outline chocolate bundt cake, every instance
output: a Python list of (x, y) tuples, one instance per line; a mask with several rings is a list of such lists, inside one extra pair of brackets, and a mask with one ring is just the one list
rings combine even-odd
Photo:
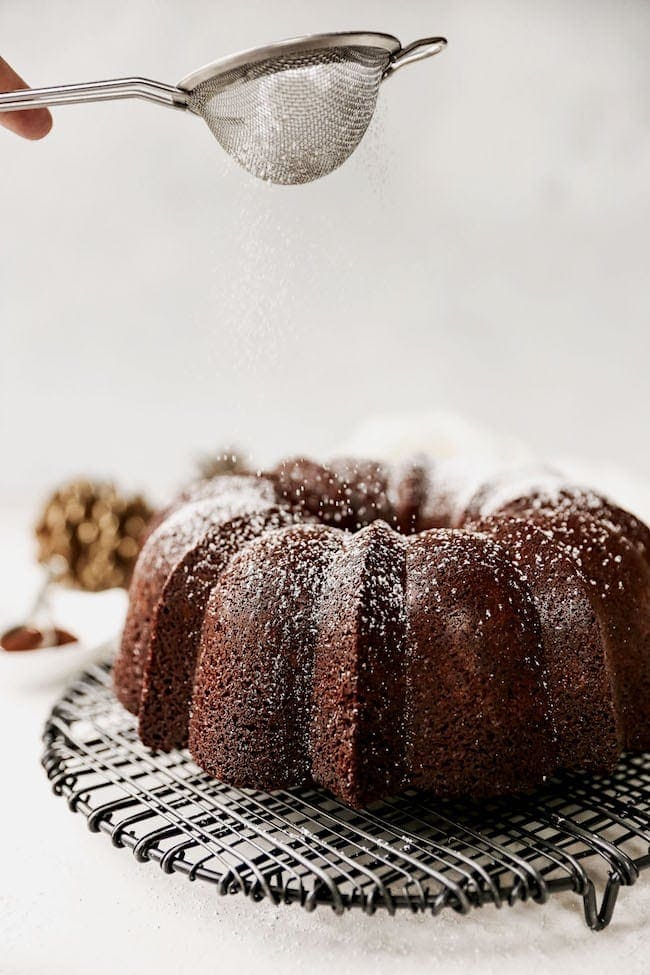
[(642, 522), (595, 493), (566, 485), (553, 471), (482, 481), (441, 464), (418, 462), (396, 471), (369, 461), (338, 460), (326, 466), (296, 458), (263, 475), (221, 476), (187, 491), (166, 509), (142, 550), (132, 580), (128, 614), (114, 675), (117, 697), (138, 719), (142, 742), (161, 751), (186, 746), (202, 769), (235, 785), (269, 790), (318, 784), (356, 808), (409, 787), (432, 789), (441, 797), (497, 795), (529, 790), (559, 769), (611, 770), (623, 749), (650, 749), (650, 531)]

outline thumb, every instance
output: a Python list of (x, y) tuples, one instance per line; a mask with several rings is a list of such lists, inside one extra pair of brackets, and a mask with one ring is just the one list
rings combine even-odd
[[(40, 139), (47, 135), (52, 126), (52, 116), (46, 108), (38, 108), (22, 111), (0, 113), (0, 125), (30, 140)], [(24, 89), (28, 87), (21, 77), (13, 70), (9, 64), (0, 57), (0, 92)]]

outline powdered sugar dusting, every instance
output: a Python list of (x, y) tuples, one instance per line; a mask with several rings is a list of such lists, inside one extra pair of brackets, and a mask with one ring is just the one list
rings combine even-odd
[(190, 489), (189, 499), (173, 510), (147, 541), (141, 556), (143, 563), (156, 571), (163, 571), (166, 567), (171, 569), (187, 550), (199, 542), (205, 533), (217, 521), (229, 521), (236, 517), (264, 510), (275, 504), (275, 494), (271, 482), (246, 476), (223, 476)]
[[(235, 743), (223, 729), (222, 755), (237, 751), (239, 780), (261, 787), (275, 787), (265, 768), (265, 754), (283, 785), (306, 783), (314, 753), (324, 757), (319, 780), (352, 802), (408, 784), (432, 787), (448, 795), (464, 790), (510, 791), (553, 771), (563, 715), (553, 696), (567, 675), (569, 642), (588, 634), (596, 665), (611, 657), (617, 696), (627, 701), (629, 680), (626, 659), (649, 636), (637, 620), (642, 607), (650, 604), (650, 535), (644, 525), (591, 490), (570, 487), (560, 473), (541, 467), (493, 468), (482, 460), (417, 458), (397, 469), (366, 460), (335, 459), (325, 466), (299, 457), (262, 476), (227, 476), (191, 487), (148, 540), (138, 565), (138, 574), (163, 581), (176, 566), (175, 585), (182, 581), (181, 598), (196, 606), (212, 590), (205, 619), (213, 620), (222, 657), (207, 658), (200, 686), (213, 703), (210, 720), (197, 719), (209, 755), (210, 722), (216, 719), (245, 737)], [(238, 677), (222, 703), (213, 686), (219, 659)], [(508, 722), (513, 703), (526, 717), (526, 727), (513, 737)], [(563, 647), (567, 653), (555, 653), (561, 669), (550, 679), (548, 647)], [(589, 680), (575, 652), (573, 680)], [(258, 773), (246, 769), (247, 758), (255, 751)], [(616, 747), (615, 735), (605, 722), (603, 735)], [(194, 623), (197, 636), (203, 608)]]

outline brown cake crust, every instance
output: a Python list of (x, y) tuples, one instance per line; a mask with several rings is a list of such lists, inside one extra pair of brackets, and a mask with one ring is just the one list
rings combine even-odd
[(460, 531), (433, 529), (410, 538), (407, 551), (407, 713), (406, 718), (409, 784), (448, 796), (480, 796), (527, 790), (553, 770), (555, 757), (544, 678), (544, 656), (539, 625), (525, 582), (493, 539)]
[(144, 663), (148, 656), (157, 610), (164, 587), (170, 573), (178, 562), (198, 544), (212, 522), (214, 510), (210, 501), (195, 504), (190, 511), (186, 510), (179, 511), (177, 517), (171, 516), (160, 525), (147, 540), (138, 559), (129, 589), (129, 605), (119, 653), (114, 668), (114, 686), (118, 698), (125, 707), (134, 714), (138, 714), (141, 698)]
[(433, 790), (440, 796), (487, 795), (528, 790), (558, 768), (612, 769), (622, 748), (650, 749), (650, 531), (641, 521), (593, 492), (569, 487), (548, 469), (479, 483), (471, 466), (418, 462), (396, 471), (371, 461), (335, 460), (325, 465), (299, 458), (284, 462), (266, 476), (225, 476), (186, 492), (168, 507), (142, 550), (131, 585), (129, 610), (114, 679), (118, 698), (137, 715), (143, 741), (160, 750), (181, 746), (189, 739), (192, 753), (202, 768), (238, 785), (272, 789), (319, 783), (355, 807), (410, 786)]
[(321, 523), (347, 531), (354, 532), (378, 519), (382, 519), (390, 523), (395, 523), (395, 511), (389, 496), (389, 475), (382, 465), (373, 461), (338, 458), (325, 465), (300, 457), (284, 460), (265, 476), (273, 480), (279, 499), (304, 514), (316, 517)]
[(114, 686), (118, 698), (125, 707), (134, 714), (139, 714), (142, 695), (144, 665), (150, 654), (151, 643), (154, 638), (158, 609), (165, 586), (172, 572), (201, 542), (217, 521), (276, 507), (275, 492), (270, 482), (247, 477), (228, 477), (215, 478), (207, 490), (196, 496), (191, 496), (185, 503), (171, 506), (168, 515), (148, 538), (139, 556), (129, 589), (129, 605), (119, 653), (114, 666)]
[(419, 459), (410, 463), (399, 465), (390, 475), (388, 488), (395, 513), (395, 527), (401, 534), (408, 535), (433, 527), (442, 527), (448, 524), (442, 512), (438, 511), (437, 524), (423, 524), (423, 515), (430, 489), (430, 475), (429, 466)]
[(318, 613), (319, 631), (315, 654), (310, 743), (313, 779), (356, 807), (399, 791), (407, 780), (405, 760), (405, 704), (406, 616), (404, 602), (407, 542), (383, 521), (376, 521), (351, 537), (332, 563), (322, 592)]
[(539, 618), (550, 706), (549, 714), (556, 743), (556, 763), (558, 767), (600, 771), (611, 769), (623, 748), (624, 736), (615, 693), (613, 650), (606, 636), (607, 623), (599, 601), (572, 554), (549, 531), (520, 518), (505, 516), (493, 516), (469, 526), (472, 530), (496, 539), (527, 583)]
[(494, 514), (510, 514), (551, 524), (560, 523), (569, 516), (584, 514), (622, 534), (646, 561), (650, 563), (650, 528), (634, 515), (592, 490), (565, 484), (559, 475), (552, 474), (554, 490), (545, 490), (535, 486), (535, 479), (531, 480), (524, 491), (518, 490), (516, 485), (502, 486), (497, 490), (488, 486), (473, 499), (471, 506), (473, 510), (466, 512), (465, 522), (469, 518)]
[(600, 609), (599, 614), (605, 654), (611, 669), (618, 723), (622, 729), (623, 747), (633, 750), (643, 750), (650, 747), (650, 568), (638, 534), (632, 541), (623, 530), (625, 512), (610, 505), (607, 517), (594, 512), (590, 499), (579, 494), (568, 503), (558, 505), (542, 504), (535, 497), (527, 508), (519, 503), (524, 519), (547, 529), (576, 562), (592, 590)]
[(189, 716), (198, 648), (208, 598), (229, 560), (243, 546), (266, 531), (277, 529), (292, 522), (291, 514), (275, 506), (232, 518), (211, 526), (199, 543), (180, 560), (169, 575), (162, 592), (157, 617), (144, 667), (139, 712), (139, 734), (144, 744), (159, 750), (183, 747), (187, 744)]
[(189, 731), (189, 749), (194, 758), (203, 769), (238, 786), (272, 789), (293, 787), (311, 782), (310, 729), (314, 648), (319, 635), (314, 613), (329, 566), (349, 537), (324, 525), (298, 525), (266, 534), (250, 543), (231, 562), (207, 607), (195, 680), (194, 702)]

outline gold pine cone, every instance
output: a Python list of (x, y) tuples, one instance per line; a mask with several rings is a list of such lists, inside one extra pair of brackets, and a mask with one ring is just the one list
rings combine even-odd
[(201, 480), (208, 480), (221, 475), (242, 475), (252, 473), (251, 469), (241, 452), (231, 446), (213, 455), (207, 455), (199, 459), (198, 464), (199, 476)]
[(88, 591), (100, 591), (110, 588), (128, 586), (134, 566), (152, 510), (142, 496), (137, 495), (129, 497), (121, 495), (113, 484), (80, 479), (61, 486), (48, 500), (36, 524), (35, 531), (38, 547), (38, 562), (49, 563), (56, 555), (65, 561), (65, 568), (56, 579), (63, 584)]

